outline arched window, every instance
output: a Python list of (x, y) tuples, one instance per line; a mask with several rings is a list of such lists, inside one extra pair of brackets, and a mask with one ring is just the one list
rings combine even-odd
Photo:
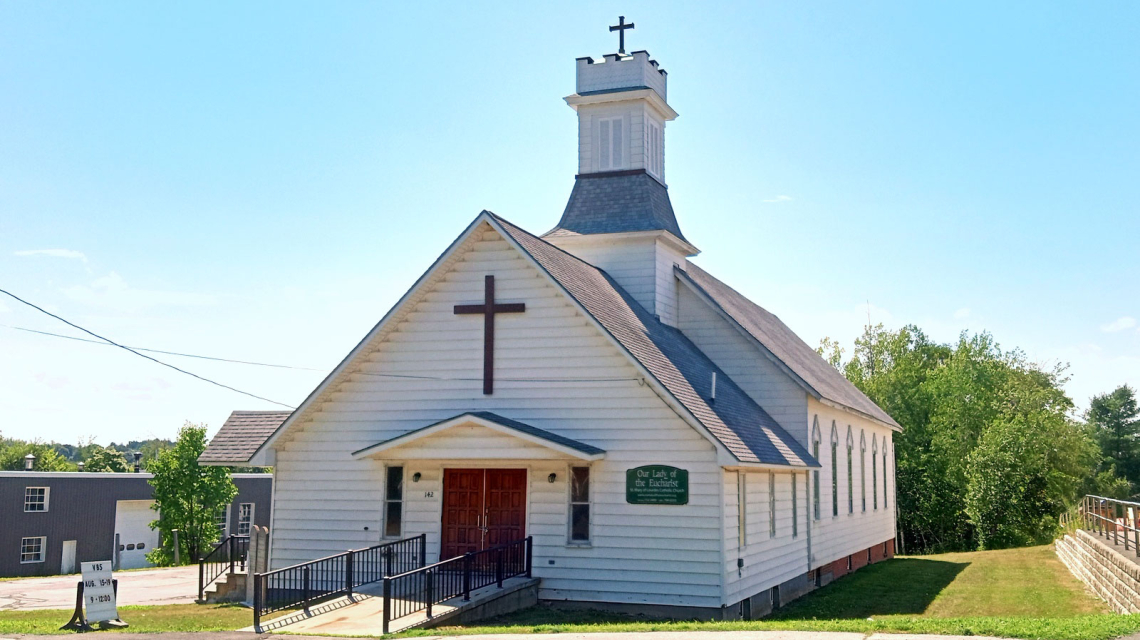
[(852, 430), (850, 425), (848, 425), (846, 440), (847, 483), (848, 510), (849, 514), (853, 514), (853, 466), (852, 461), (854, 444)]
[[(820, 519), (820, 472), (817, 466), (812, 475), (813, 485), (812, 492), (813, 502), (812, 511), (814, 519)], [(816, 416), (813, 423), (812, 440), (812, 453), (818, 464), (820, 461), (820, 437), (818, 416)]]
[(887, 510), (888, 506), (888, 441), (885, 435), (883, 439), (882, 460), (883, 488), (883, 508)]
[(861, 429), (860, 444), (860, 468), (861, 490), (861, 511), (865, 513), (867, 504), (866, 497), (866, 476), (865, 471), (866, 449), (865, 431)]
[(831, 448), (830, 452), (831, 462), (831, 482), (832, 504), (833, 517), (838, 516), (839, 507), (838, 496), (838, 457), (837, 453), (838, 449), (838, 434), (835, 421), (833, 421), (831, 432)]
[(873, 509), (878, 510), (878, 486), (877, 482), (878, 478), (878, 441), (877, 434), (873, 434), (872, 447), (872, 477)]

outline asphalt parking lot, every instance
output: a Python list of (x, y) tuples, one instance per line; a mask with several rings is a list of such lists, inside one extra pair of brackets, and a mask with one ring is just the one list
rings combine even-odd
[[(182, 567), (138, 570), (115, 573), (115, 577), (119, 582), (117, 603), (121, 605), (193, 603), (197, 594), (198, 566), (193, 565)], [(0, 581), (0, 610), (69, 609), (74, 608), (79, 574), (39, 578), (28, 578)]]

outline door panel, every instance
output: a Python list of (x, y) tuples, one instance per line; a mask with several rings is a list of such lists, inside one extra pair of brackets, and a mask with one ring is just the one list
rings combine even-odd
[(444, 475), (443, 520), (440, 560), (481, 549), (482, 533), (480, 529), (483, 507), (484, 471), (479, 469), (446, 469)]
[(522, 539), (525, 535), (525, 504), (527, 471), (523, 469), (488, 469), (487, 474), (486, 508), (487, 528), (484, 548), (492, 547)]
[(148, 567), (153, 566), (145, 557), (159, 542), (159, 530), (149, 528), (149, 523), (157, 518), (158, 513), (151, 508), (155, 501), (150, 500), (120, 500), (116, 502), (115, 527), (115, 534), (118, 538), (118, 547), (116, 551), (120, 570)]
[(525, 537), (525, 511), (527, 471), (522, 469), (446, 469), (444, 473), (441, 560), (517, 540)]
[(75, 573), (76, 555), (76, 550), (77, 540), (67, 540), (62, 543), (62, 553), (60, 574), (66, 575)]

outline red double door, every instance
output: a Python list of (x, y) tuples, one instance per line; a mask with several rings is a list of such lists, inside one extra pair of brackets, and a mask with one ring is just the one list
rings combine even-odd
[(526, 492), (527, 471), (523, 469), (444, 469), (441, 560), (519, 540), (525, 536)]

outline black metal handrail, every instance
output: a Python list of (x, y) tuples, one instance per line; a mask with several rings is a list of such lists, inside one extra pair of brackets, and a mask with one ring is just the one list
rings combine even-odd
[(205, 588), (223, 575), (235, 573), (235, 567), (245, 571), (248, 554), (250, 535), (231, 535), (221, 541), (207, 554), (199, 559), (199, 571), (198, 600), (204, 600)]
[(426, 534), (353, 550), (271, 571), (254, 575), (254, 628), (260, 630), (260, 618), (264, 614), (300, 606), (307, 612), (315, 601), (341, 595), (352, 595), (354, 588), (422, 567), (426, 564)]
[(428, 618), (432, 618), (434, 605), (461, 595), (468, 601), (472, 591), (494, 584), (501, 588), (504, 580), (518, 576), (532, 577), (532, 561), (533, 539), (529, 536), (517, 541), (456, 557), (383, 579), (382, 633), (388, 634), (391, 621), (425, 610)]
[(1140, 558), (1140, 503), (1086, 494), (1078, 508), (1078, 516), (1083, 528), (1107, 538), (1111, 537), (1115, 544), (1123, 544), (1125, 550), (1135, 550), (1136, 555)]

